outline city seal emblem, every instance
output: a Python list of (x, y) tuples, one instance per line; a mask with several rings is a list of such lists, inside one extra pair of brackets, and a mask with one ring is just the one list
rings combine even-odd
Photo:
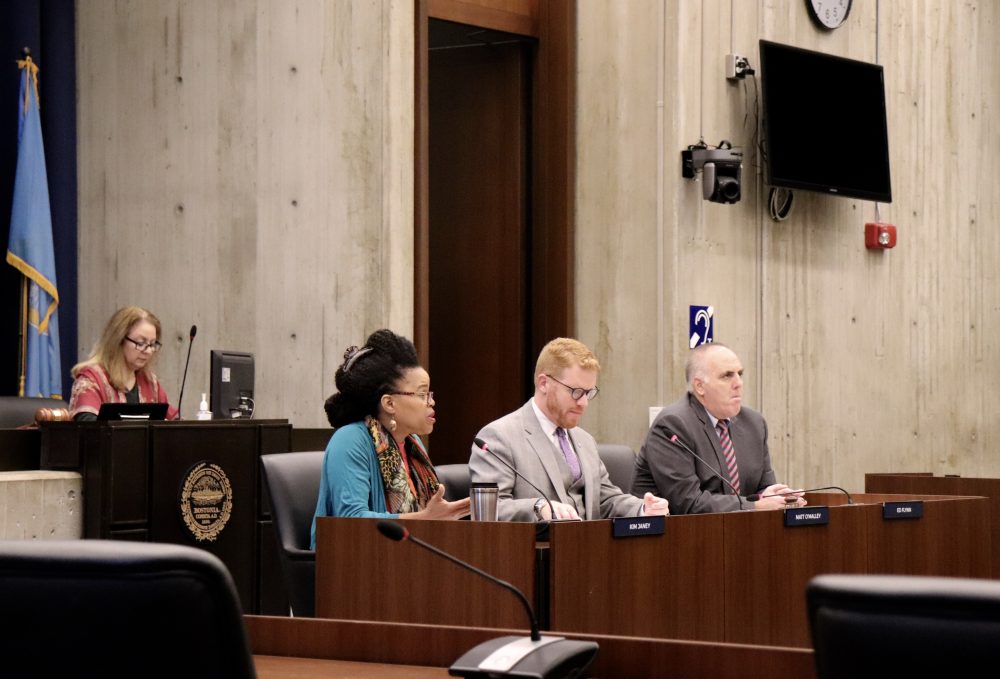
[(182, 485), (180, 496), (180, 511), (183, 522), (197, 541), (215, 541), (226, 525), (231, 515), (232, 507), (232, 487), (226, 474), (218, 465), (203, 461), (193, 466), (188, 472)]

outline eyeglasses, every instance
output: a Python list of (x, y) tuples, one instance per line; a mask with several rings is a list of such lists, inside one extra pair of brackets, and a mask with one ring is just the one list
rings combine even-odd
[(589, 390), (577, 387), (572, 387), (555, 378), (549, 374), (545, 374), (549, 378), (568, 389), (572, 400), (577, 401), (585, 395), (587, 396), (588, 400), (594, 400), (597, 396), (599, 392), (599, 388), (595, 386)]
[(156, 352), (161, 349), (162, 345), (159, 341), (145, 342), (147, 341), (139, 341), (126, 336), (125, 339), (132, 343), (138, 351), (143, 352), (147, 351)]
[(434, 391), (428, 391), (426, 392), (391, 392), (392, 394), (397, 395), (415, 396), (420, 398), (424, 400), (425, 404), (429, 405), (434, 399)]

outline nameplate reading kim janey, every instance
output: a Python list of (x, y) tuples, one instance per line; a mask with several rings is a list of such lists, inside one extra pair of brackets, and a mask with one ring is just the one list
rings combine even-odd
[(829, 508), (825, 506), (809, 507), (793, 508), (784, 510), (784, 525), (787, 527), (793, 527), (813, 525), (826, 525), (829, 521)]
[(655, 516), (625, 517), (613, 518), (613, 534), (615, 538), (624, 537), (632, 537), (648, 535), (659, 535), (665, 533), (665, 517), (660, 515)]
[(194, 465), (187, 473), (181, 488), (179, 507), (184, 524), (197, 541), (215, 541), (226, 525), (231, 515), (233, 503), (233, 494), (230, 482), (226, 474), (220, 466), (206, 461), (202, 461)]
[(923, 501), (918, 500), (914, 501), (887, 502), (883, 503), (883, 518), (887, 520), (898, 519), (917, 519), (922, 518), (923, 512)]

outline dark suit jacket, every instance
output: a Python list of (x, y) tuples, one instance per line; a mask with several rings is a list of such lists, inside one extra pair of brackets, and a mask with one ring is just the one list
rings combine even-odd
[[(522, 408), (487, 425), (477, 435), (488, 444), (491, 451), (507, 462), (545, 494), (550, 501), (557, 501), (572, 505), (563, 482), (556, 455), (561, 455), (543, 430), (529, 400)], [(568, 432), (578, 456), (584, 481), (585, 508), (579, 512), (584, 519), (608, 518), (614, 516), (637, 516), (643, 503), (642, 499), (629, 495), (611, 483), (605, 466), (600, 459), (594, 438), (577, 426)], [(471, 482), (493, 482), (499, 485), (498, 520), (535, 521), (533, 506), (540, 493), (516, 476), (492, 455), (473, 446), (469, 464)]]
[[(716, 475), (670, 439), (673, 433), (708, 463), (715, 472), (728, 479), (725, 462), (716, 431), (706, 410), (692, 394), (687, 395), (663, 409), (648, 432), (646, 440), (637, 458), (632, 493), (640, 495), (647, 491), (668, 498), (671, 514), (684, 514), (733, 511), (741, 509), (740, 499)], [(739, 474), (741, 496), (757, 493), (776, 482), (768, 451), (766, 422), (758, 412), (744, 406), (730, 424), (730, 434), (735, 452)], [(743, 499), (743, 509), (753, 508), (753, 503)]]

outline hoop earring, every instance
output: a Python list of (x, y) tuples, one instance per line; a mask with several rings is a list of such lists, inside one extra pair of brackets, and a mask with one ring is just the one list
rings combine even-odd
[(391, 432), (395, 431), (397, 427), (397, 423), (393, 416), (392, 418), (391, 416), (389, 423), (389, 428)]

